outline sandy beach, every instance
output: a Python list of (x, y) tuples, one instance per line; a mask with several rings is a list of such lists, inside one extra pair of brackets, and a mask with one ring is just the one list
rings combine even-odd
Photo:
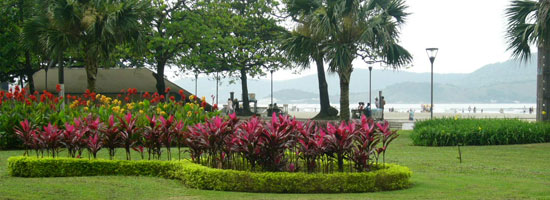
[[(448, 113), (434, 113), (434, 118), (451, 117), (456, 117), (454, 116), (465, 118), (515, 118), (527, 120), (534, 121), (536, 118), (535, 114), (529, 114), (507, 113)], [(404, 112), (386, 112), (384, 118), (391, 121), (408, 121), (409, 114)], [(309, 119), (313, 117), (318, 113), (314, 112), (289, 112), (289, 115), (295, 117), (299, 119)], [(421, 113), (417, 111), (414, 115), (414, 119), (417, 120), (430, 119), (430, 113), (424, 112)]]

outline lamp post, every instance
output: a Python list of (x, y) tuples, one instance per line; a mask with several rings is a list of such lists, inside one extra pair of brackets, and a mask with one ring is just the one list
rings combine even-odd
[(216, 104), (218, 104), (218, 95), (219, 81), (219, 72), (216, 72)]
[(370, 66), (368, 67), (369, 69), (369, 103), (371, 106), (372, 108), (371, 95), (371, 90), (372, 74), (372, 68), (374, 67)]
[(431, 63), (431, 98), (430, 115), (430, 119), (433, 119), (433, 64), (437, 55), (438, 51), (438, 48), (427, 48), (426, 51), (428, 55), (429, 59)]
[(274, 70), (270, 70), (271, 76), (271, 105), (273, 109), (273, 76)]
[(195, 71), (195, 94), (198, 98), (198, 71)]

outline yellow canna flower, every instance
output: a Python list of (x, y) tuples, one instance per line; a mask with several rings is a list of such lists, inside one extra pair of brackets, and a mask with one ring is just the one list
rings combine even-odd
[(168, 108), (168, 104), (164, 104), (163, 108), (166, 109)]
[(204, 95), (201, 99), (201, 101), (205, 101), (205, 97)]
[(161, 108), (157, 107), (156, 111), (158, 112), (156, 113), (160, 113), (161, 112)]
[(163, 111), (159, 114), (163, 115), (166, 115), (166, 112)]
[(89, 99), (86, 104), (88, 105), (86, 106), (91, 106), (92, 103)]
[(139, 103), (140, 106), (144, 106), (144, 102), (142, 101), (140, 102)]
[(191, 117), (192, 113), (193, 112), (189, 111), (188, 110), (187, 117)]
[(89, 111), (89, 108), (88, 107), (84, 107), (84, 111)]
[(121, 109), (120, 112), (120, 113), (124, 113), (125, 111), (125, 109)]
[(112, 107), (113, 112), (119, 113), (118, 112), (120, 111), (120, 107), (119, 106), (116, 106)]
[(143, 110), (139, 110), (139, 113), (142, 114), (145, 112)]
[(100, 98), (102, 95), (101, 94), (97, 94), (96, 97), (96, 99), (100, 99)]

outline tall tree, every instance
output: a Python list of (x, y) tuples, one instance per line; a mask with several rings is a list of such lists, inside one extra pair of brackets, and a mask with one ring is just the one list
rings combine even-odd
[(185, 62), (192, 67), (197, 67), (205, 72), (224, 72), (229, 76), (240, 79), (242, 91), (243, 110), (241, 114), (247, 115), (251, 114), (249, 103), (248, 79), (264, 75), (266, 71), (287, 67), (287, 63), (285, 58), (279, 48), (280, 40), (287, 31), (282, 27), (278, 25), (278, 20), (275, 16), (275, 12), (273, 8), (278, 5), (276, 0), (214, 0), (208, 2), (208, 12), (209, 18), (218, 20), (218, 22), (211, 21), (208, 26), (214, 33), (207, 35), (203, 35), (201, 42), (190, 51), (191, 55), (187, 57)]
[(61, 0), (48, 0), (42, 2), (41, 10), (38, 10), (37, 16), (26, 26), (27, 38), (37, 41), (41, 41), (45, 45), (47, 49), (52, 50), (55, 58), (62, 60), (63, 51), (67, 48), (75, 48), (81, 53), (84, 60), (87, 77), (87, 86), (89, 90), (95, 91), (96, 87), (97, 71), (101, 64), (106, 65), (111, 64), (111, 53), (117, 45), (131, 43), (140, 43), (144, 25), (148, 20), (143, 19), (149, 15), (149, 2), (136, 0), (89, 0), (83, 1)]
[(531, 56), (531, 45), (535, 45), (538, 50), (537, 99), (537, 110), (536, 115), (537, 121), (550, 121), (550, 0), (544, 0), (534, 1), (532, 0), (514, 0), (510, 6), (506, 11), (506, 15), (508, 20), (508, 29), (506, 37), (508, 40), (508, 50), (511, 50), (514, 57), (519, 58), (524, 61), (528, 61)]
[(210, 30), (202, 28), (206, 25), (201, 23), (202, 19), (197, 10), (203, 3), (203, 1), (197, 1), (179, 0), (175, 1), (153, 0), (153, 4), (152, 11), (153, 15), (150, 32), (146, 35), (147, 47), (146, 61), (149, 66), (153, 67), (156, 71), (154, 75), (156, 82), (156, 86), (158, 94), (164, 94), (165, 90), (165, 68), (177, 63), (178, 59), (193, 46), (197, 43), (201, 35), (206, 33)]
[(340, 118), (343, 120), (350, 120), (349, 99), (349, 87), (351, 75), (353, 68), (352, 62), (359, 56), (364, 61), (379, 60), (383, 60), (386, 65), (396, 68), (406, 65), (413, 59), (408, 51), (398, 44), (399, 34), (399, 28), (405, 21), (406, 16), (409, 15), (405, 12), (406, 8), (403, 0), (321, 0), (318, 8), (309, 7), (302, 10), (315, 10), (310, 13), (312, 21), (309, 27), (315, 34), (325, 35), (328, 39), (326, 42), (326, 58), (329, 63), (329, 70), (338, 74), (340, 82)]
[(35, 7), (35, 1), (13, 0), (5, 0), (0, 2), (0, 9), (3, 13), (0, 17), (0, 42), (2, 45), (0, 48), (0, 81), (14, 81), (14, 77), (20, 79), (21, 81), (26, 80), (28, 86), (31, 92), (34, 92), (34, 85), (33, 74), (40, 69), (41, 60), (37, 51), (31, 48), (29, 41), (23, 39), (23, 29), (24, 25), (33, 15)]
[(319, 0), (290, 0), (286, 2), (287, 12), (290, 15), (294, 22), (298, 23), (297, 27), (293, 30), (291, 35), (283, 41), (282, 46), (290, 60), (305, 68), (309, 67), (311, 60), (315, 62), (317, 71), (320, 101), (320, 113), (313, 118), (320, 119), (334, 118), (337, 117), (338, 111), (330, 106), (330, 102), (325, 72), (324, 62), (326, 51), (326, 35), (315, 34), (310, 28), (312, 20), (311, 17), (312, 12), (319, 8), (321, 5)]

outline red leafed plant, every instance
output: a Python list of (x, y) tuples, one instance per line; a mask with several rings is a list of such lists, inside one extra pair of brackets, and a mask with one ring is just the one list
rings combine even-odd
[(98, 133), (96, 133), (92, 135), (87, 139), (87, 145), (88, 151), (89, 151), (91, 155), (92, 153), (94, 160), (97, 156), (97, 152), (102, 148), (102, 142), (100, 138)]
[(379, 134), (376, 134), (375, 129), (374, 121), (372, 119), (368, 119), (363, 115), (360, 122), (359, 127), (357, 131), (356, 143), (353, 149), (352, 154), (350, 158), (354, 163), (355, 169), (359, 171), (368, 170), (370, 158), (370, 156), (375, 154), (377, 150), (376, 148), (380, 140)]
[(160, 160), (162, 144), (161, 137), (163, 133), (162, 132), (162, 128), (158, 122), (157, 117), (155, 116), (151, 116), (153, 117), (146, 116), (149, 124), (144, 130), (142, 134), (143, 134), (143, 140), (142, 142), (145, 147), (148, 153), (148, 157), (149, 161), (151, 159), (151, 155), (153, 155), (153, 160), (156, 156)]
[(105, 126), (100, 129), (100, 131), (102, 134), (102, 140), (103, 146), (109, 149), (109, 156), (111, 160), (114, 158), (116, 149), (117, 148), (121, 145), (121, 138), (120, 134), (119, 125), (115, 120), (114, 116), (110, 114), (108, 122)]
[(233, 151), (241, 154), (245, 158), (247, 159), (253, 169), (255, 168), (257, 160), (261, 159), (261, 149), (262, 143), (261, 136), (264, 130), (262, 122), (256, 117), (252, 117), (251, 119), (245, 122), (239, 124), (232, 139), (233, 147)]
[(22, 140), (25, 147), (25, 151), (24, 156), (28, 155), (28, 147), (32, 147), (34, 145), (34, 141), (33, 135), (37, 134), (36, 133), (36, 130), (32, 128), (32, 127), (28, 120), (26, 118), (25, 120), (20, 122), (20, 127), (13, 128), (15, 129), (15, 132), (19, 139)]
[(379, 129), (381, 135), (382, 145), (381, 150), (383, 157), (383, 162), (385, 165), (385, 155), (387, 148), (391, 142), (399, 136), (397, 133), (397, 131), (391, 131), (389, 127), (390, 127), (389, 123), (386, 121), (383, 123), (378, 123), (376, 124)]
[(280, 171), (286, 167), (286, 161), (284, 155), (285, 150), (291, 147), (292, 141), (292, 135), (291, 134), (296, 125), (296, 121), (290, 119), (287, 115), (286, 117), (281, 115), (278, 118), (274, 112), (270, 123), (267, 123), (264, 129), (261, 140), (261, 156), (259, 160), (259, 164), (262, 165), (263, 169), (269, 171)]
[(62, 132), (58, 127), (49, 123), (48, 125), (43, 127), (43, 131), (40, 134), (40, 139), (45, 145), (46, 149), (49, 155), (51, 153), (52, 157), (56, 157), (59, 151), (60, 143), (61, 145)]
[(298, 152), (301, 158), (305, 161), (308, 172), (313, 172), (316, 167), (316, 161), (318, 157), (324, 154), (326, 150), (325, 137), (325, 132), (317, 130), (319, 129), (313, 121), (307, 121), (309, 122), (303, 124), (303, 125), (299, 126), (297, 138), (298, 142)]
[(137, 118), (132, 117), (132, 115), (129, 111), (124, 117), (125, 118), (119, 118), (120, 124), (119, 123), (120, 128), (120, 132), (121, 140), (122, 144), (125, 149), (126, 153), (126, 158), (127, 160), (131, 160), (131, 154), (130, 150), (131, 148), (136, 142), (137, 137), (139, 137), (139, 133), (140, 129), (137, 125)]
[[(344, 159), (347, 154), (351, 152), (354, 141), (356, 130), (356, 125), (352, 122), (349, 123), (343, 122), (338, 126), (336, 126), (330, 123), (327, 123), (326, 132), (326, 141), (329, 155), (333, 157), (335, 153), (338, 164), (339, 172), (343, 172)], [(322, 129), (321, 132), (325, 132)]]

